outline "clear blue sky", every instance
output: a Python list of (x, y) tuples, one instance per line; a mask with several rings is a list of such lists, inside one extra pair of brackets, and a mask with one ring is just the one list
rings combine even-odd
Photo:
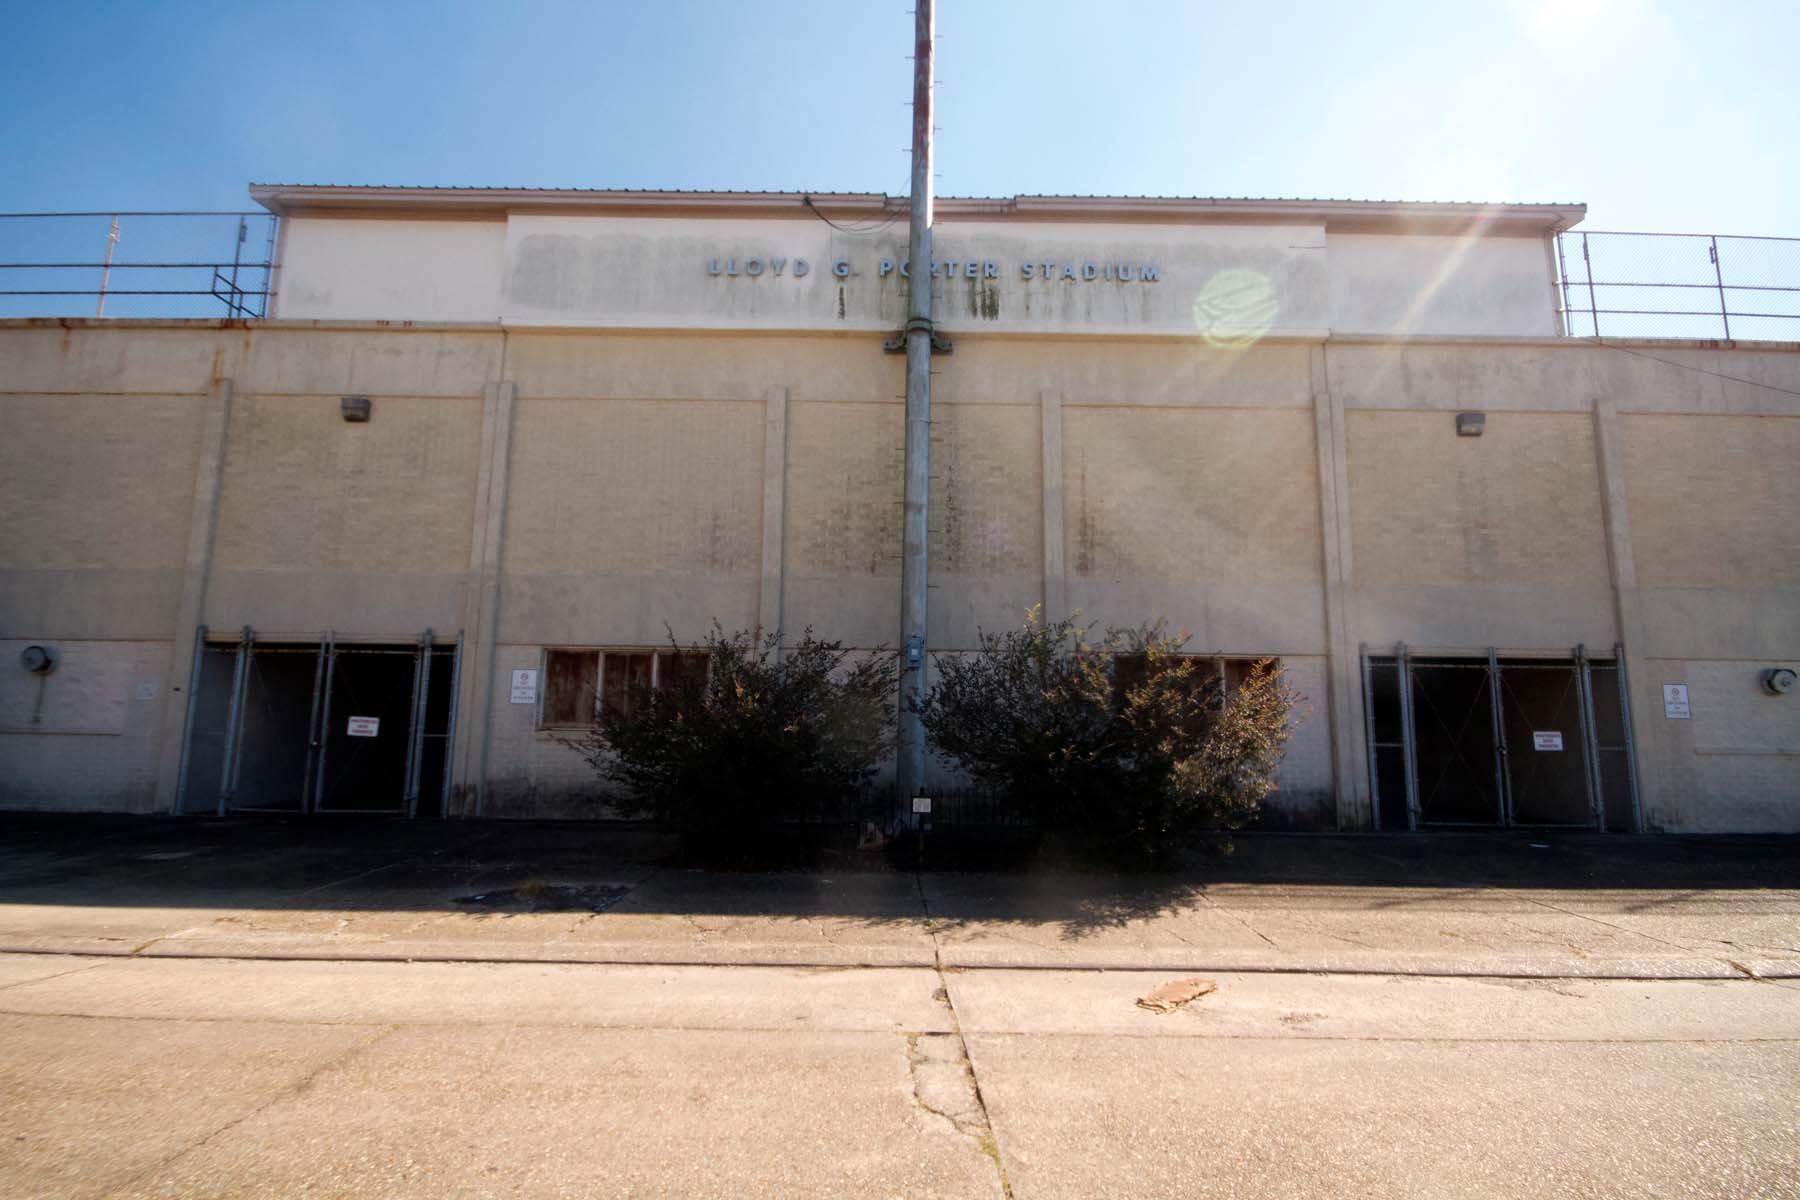
[[(1588, 227), (1800, 235), (1800, 4), (1792, 0), (1494, 0), (1490, 3), (1229, 3), (940, 0), (939, 191), (963, 196), (1047, 192), (1589, 202)], [(247, 207), (247, 182), (906, 191), (911, 20), (908, 0), (459, 3), (7, 2), (0, 9), (0, 210)]]

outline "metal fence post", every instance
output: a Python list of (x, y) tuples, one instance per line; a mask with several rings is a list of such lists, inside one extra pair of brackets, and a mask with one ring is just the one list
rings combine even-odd
[(246, 624), (242, 629), (235, 660), (232, 693), (228, 712), (225, 750), (220, 790), (216, 812), (219, 817), (225, 816), (229, 803), (235, 796), (241, 750), (240, 741), (243, 707), (243, 695), (254, 634), (253, 629)]
[(1371, 827), (1374, 832), (1381, 832), (1379, 778), (1371, 672), (1367, 644), (1359, 644), (1359, 657), (1361, 666), (1364, 710), (1365, 737), (1371, 801)]
[(1599, 338), (1598, 317), (1599, 313), (1594, 284), (1594, 274), (1590, 256), (1588, 235), (1584, 232), (1582, 236), (1582, 256), (1584, 264), (1587, 285), (1590, 296), (1590, 311), (1592, 318), (1595, 338)]
[(313, 783), (313, 799), (312, 808), (314, 812), (321, 811), (328, 759), (332, 699), (336, 657), (334, 632), (327, 630), (324, 651), (326, 668), (319, 729), (319, 744), (316, 771)]
[(1408, 831), (1418, 831), (1421, 816), (1417, 791), (1417, 776), (1413, 724), (1413, 711), (1410, 674), (1411, 666), (1406, 644), (1397, 643), (1396, 654), (1399, 672), (1399, 688), (1401, 708), (1402, 743), (1405, 772)]
[(443, 778), (441, 787), (440, 816), (446, 819), (450, 816), (450, 803), (453, 771), (454, 751), (460, 692), (460, 681), (465, 630), (459, 629), (453, 653), (451, 681), (443, 766)]
[(409, 819), (415, 815), (419, 793), (424, 743), (424, 720), (428, 702), (431, 650), (434, 634), (429, 628), (421, 638), (415, 662), (413, 696), (410, 714), (408, 770), (403, 806)]
[(202, 674), (203, 657), (205, 652), (207, 627), (203, 624), (196, 626), (195, 646), (185, 707), (186, 712), (178, 770), (173, 816), (184, 813), (190, 766), (195, 714), (197, 710), (197, 695)]
[(1635, 740), (1632, 722), (1628, 675), (1622, 643), (1615, 643), (1614, 650), (1627, 775), (1630, 797), (1632, 828), (1634, 833), (1644, 833), (1644, 824), (1640, 799)]
[(1722, 279), (1722, 266), (1720, 262), (1716, 236), (1709, 236), (1709, 257), (1715, 269), (1715, 278), (1719, 295), (1720, 311), (1723, 324), (1725, 340), (1731, 340), (1727, 299)]
[(1595, 730), (1595, 717), (1592, 699), (1590, 663), (1584, 645), (1577, 645), (1574, 651), (1578, 675), (1578, 697), (1586, 786), (1590, 806), (1597, 832), (1606, 832), (1605, 812), (1599, 772), (1597, 740)]
[(302, 784), (301, 810), (304, 814), (310, 812), (315, 769), (322, 737), (321, 715), (320, 711), (327, 653), (331, 633), (327, 630), (322, 637), (316, 660), (309, 719), (307, 752)]
[(1513, 824), (1512, 806), (1510, 800), (1510, 770), (1509, 755), (1504, 726), (1502, 689), (1496, 649), (1490, 646), (1487, 651), (1492, 731), (1494, 740), (1494, 766), (1498, 819), (1503, 828)]

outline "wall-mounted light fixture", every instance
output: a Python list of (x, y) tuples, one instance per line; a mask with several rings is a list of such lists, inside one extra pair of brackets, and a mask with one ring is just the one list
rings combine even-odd
[(1482, 437), (1485, 425), (1485, 414), (1481, 412), (1461, 412), (1456, 415), (1456, 434), (1460, 437)]
[(371, 419), (372, 403), (368, 396), (346, 396), (341, 398), (341, 415), (346, 422), (358, 423), (367, 422)]
[(1793, 669), (1783, 667), (1767, 668), (1762, 672), (1761, 681), (1764, 688), (1770, 695), (1783, 696), (1792, 693), (1800, 686), (1800, 675)]

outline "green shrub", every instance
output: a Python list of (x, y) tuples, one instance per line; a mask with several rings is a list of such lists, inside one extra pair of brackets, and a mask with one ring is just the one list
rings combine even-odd
[(887, 652), (855, 656), (839, 642), (817, 639), (809, 628), (796, 643), (782, 648), (778, 635), (747, 631), (727, 633), (716, 624), (703, 643), (676, 651), (706, 655), (707, 670), (684, 670), (658, 687), (634, 686), (624, 711), (604, 710), (594, 732), (571, 742), (601, 778), (626, 789), (620, 807), (630, 815), (651, 816), (674, 824), (690, 851), (749, 853), (796, 822), (814, 822), (842, 811), (845, 801), (867, 785), (892, 746), (897, 676), (895, 657)]
[(934, 750), (983, 785), (1001, 792), (1048, 831), (1070, 833), (1098, 851), (1126, 857), (1160, 857), (1177, 850), (1203, 831), (1236, 828), (1253, 819), (1275, 786), (1274, 775), (1289, 735), (1296, 698), (1271, 661), (1262, 660), (1234, 690), (1179, 652), (1184, 642), (1155, 626), (1109, 631), (1097, 642), (1071, 620), (1044, 622), (1035, 608), (1020, 629), (982, 636), (976, 653), (935, 658), (937, 679), (921, 705), (923, 720)]

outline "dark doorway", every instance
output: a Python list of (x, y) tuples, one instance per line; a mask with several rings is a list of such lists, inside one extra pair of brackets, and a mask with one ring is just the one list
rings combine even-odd
[(1395, 656), (1364, 656), (1367, 749), (1377, 829), (1414, 829), (1441, 826), (1581, 827), (1626, 831), (1641, 828), (1630, 749), (1629, 712), (1617, 659), (1591, 660), (1579, 646), (1571, 657), (1411, 655), (1402, 646)]
[(197, 647), (178, 805), (179, 812), (267, 811), (441, 816), (453, 731), (458, 654), (455, 646), (432, 646), (426, 637), (416, 644), (346, 643), (328, 634), (316, 643), (259, 643), (248, 628), (235, 644), (202, 641)]

